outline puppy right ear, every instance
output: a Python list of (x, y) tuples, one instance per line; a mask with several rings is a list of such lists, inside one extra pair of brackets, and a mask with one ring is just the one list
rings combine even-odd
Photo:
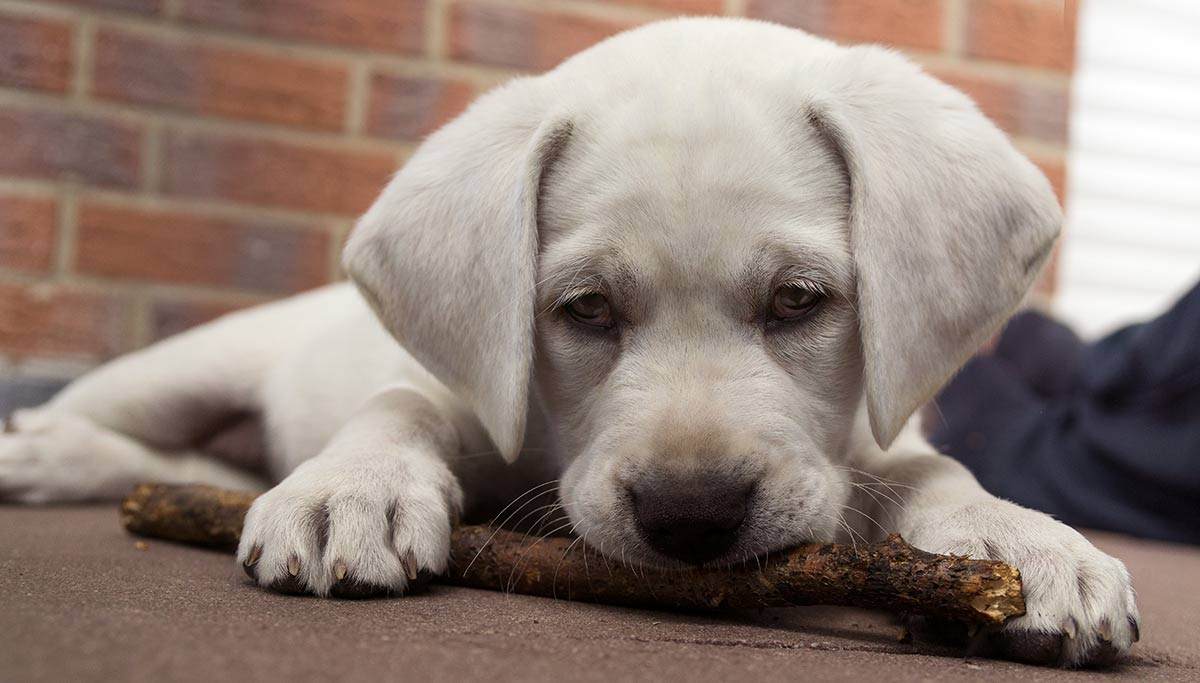
[(809, 97), (809, 118), (827, 137), (845, 161), (851, 188), (850, 229), (857, 279), (857, 299), (870, 423), (878, 445), (886, 450), (913, 412), (928, 400), (1017, 307), (1048, 257), (1061, 223), (1061, 212), (1048, 180), (965, 96), (929, 76), (899, 54), (875, 47), (840, 49), (837, 67), (816, 72), (825, 78)]
[(421, 364), (469, 404), (503, 457), (511, 462), (519, 452), (524, 434), (533, 347), (538, 193), (542, 170), (569, 135), (570, 123), (548, 117), (548, 98), (537, 78), (515, 81), (482, 97), (461, 116), (428, 138), (356, 225), (343, 254), (343, 267), (389, 331)]

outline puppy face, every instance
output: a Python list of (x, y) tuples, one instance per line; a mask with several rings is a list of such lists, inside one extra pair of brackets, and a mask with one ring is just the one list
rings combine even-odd
[[(686, 111), (632, 109), (579, 129), (544, 174), (540, 201), (536, 381), (568, 464), (559, 490), (566, 510), (584, 539), (630, 560), (652, 563), (730, 562), (805, 540), (831, 538), (848, 488), (840, 462), (860, 394), (861, 374), (848, 229), (849, 183), (842, 162), (816, 129), (720, 102), (704, 113), (694, 100)], [(688, 125), (693, 115), (706, 124)]]
[(866, 443), (855, 420), (860, 404), (876, 444), (886, 450), (911, 415), (1012, 312), (1045, 262), (1062, 218), (1046, 178), (963, 96), (891, 51), (870, 47), (844, 48), (791, 29), (755, 21), (697, 19), (654, 23), (602, 42), (539, 78), (519, 79), (488, 94), (424, 143), (355, 228), (344, 256), (347, 271), (390, 332), (471, 410), (504, 459), (518, 457), (531, 403), (547, 414), (565, 467), (560, 493), (578, 532), (602, 551), (645, 562), (725, 563), (801, 540), (829, 538), (848, 490), (838, 465), (850, 439)]

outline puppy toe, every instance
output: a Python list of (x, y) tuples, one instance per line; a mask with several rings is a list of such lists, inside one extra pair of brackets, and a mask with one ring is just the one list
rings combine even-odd
[(445, 572), (449, 561), (452, 506), (439, 492), (430, 490), (416, 493), (393, 511), (392, 524), (392, 545), (400, 559), (407, 580), (414, 582), (421, 580), (423, 574), (434, 576)]
[(297, 557), (293, 554), (287, 562), (287, 572), (272, 581), (268, 586), (271, 591), (283, 594), (296, 595), (310, 592), (309, 585), (301, 575), (302, 567)]
[(329, 583), (322, 575), (320, 557), (321, 515), (307, 502), (267, 493), (255, 502), (247, 516), (237, 558), (244, 572), (258, 585), (271, 591), (288, 594), (311, 593), (321, 594)]
[(382, 497), (357, 494), (333, 497), (327, 504), (328, 518), (328, 539), (325, 551), (325, 566), (331, 581), (328, 592), (335, 597), (362, 598), (403, 592), (407, 582), (400, 559), (390, 546), (389, 500)]
[(349, 500), (330, 503), (329, 541), (326, 552), (327, 564), (333, 580), (329, 594), (343, 598), (364, 598), (391, 595), (406, 595), (423, 590), (435, 575), (445, 569), (449, 551), (449, 514), (443, 502), (426, 500), (418, 492), (405, 495), (402, 500), (382, 501)]
[(246, 575), (252, 580), (256, 582), (258, 580), (256, 567), (262, 553), (262, 546), (254, 543), (245, 557), (239, 558), (240, 563)]

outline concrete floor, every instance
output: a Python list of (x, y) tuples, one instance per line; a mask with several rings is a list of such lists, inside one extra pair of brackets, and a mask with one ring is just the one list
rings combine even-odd
[(0, 681), (128, 680), (141, 681), (285, 680), (636, 680), (868, 680), (894, 681), (996, 678), (1026, 681), (1104, 679), (1200, 681), (1200, 549), (1144, 542), (1092, 533), (1099, 545), (1126, 561), (1136, 580), (1143, 617), (1143, 638), (1123, 667), (1107, 672), (1062, 671), (959, 656), (931, 645), (897, 643), (899, 629), (889, 616), (847, 609), (799, 608), (758, 611), (715, 618), (606, 607), (435, 586), (427, 595), (399, 599), (349, 602), (278, 596), (253, 588), (229, 556), (150, 540), (142, 550), (119, 528), (115, 506), (28, 508), (0, 506)]

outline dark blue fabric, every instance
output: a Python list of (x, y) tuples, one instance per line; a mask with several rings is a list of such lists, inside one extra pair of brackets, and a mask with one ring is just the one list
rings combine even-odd
[(1084, 345), (1068, 328), (1036, 312), (1022, 313), (1009, 322), (992, 353), (975, 357), (944, 389), (936, 401), (941, 420), (931, 435), (931, 442), (972, 470), (986, 489), (999, 496), (1049, 513), (1072, 525), (1113, 530), (1156, 539), (1200, 544), (1200, 283), (1167, 312), (1151, 322), (1126, 327), (1094, 343)]

